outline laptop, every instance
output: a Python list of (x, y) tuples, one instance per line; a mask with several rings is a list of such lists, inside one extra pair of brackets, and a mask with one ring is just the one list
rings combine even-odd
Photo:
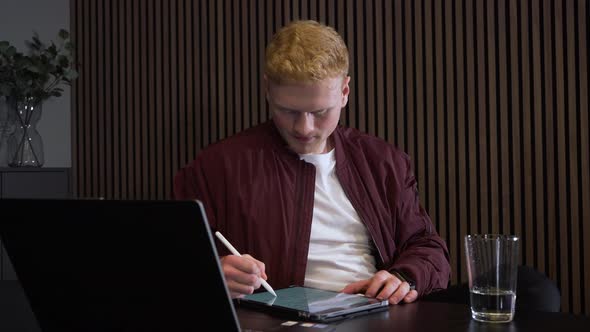
[(77, 199), (0, 199), (0, 236), (33, 312), (42, 331), (199, 331), (210, 325), (215, 316), (215, 329), (222, 331), (240, 331), (240, 325), (221, 270), (217, 253), (202, 204), (198, 201), (168, 201)]

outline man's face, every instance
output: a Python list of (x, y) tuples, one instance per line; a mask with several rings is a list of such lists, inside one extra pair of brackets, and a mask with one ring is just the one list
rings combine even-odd
[(277, 84), (265, 78), (267, 90), (267, 97), (274, 122), (282, 136), (293, 151), (299, 154), (319, 154), (328, 152), (332, 147), (328, 139), (337, 126), (342, 108), (346, 106), (348, 98), (350, 77), (339, 77), (337, 78), (329, 78), (313, 83), (295, 83)]

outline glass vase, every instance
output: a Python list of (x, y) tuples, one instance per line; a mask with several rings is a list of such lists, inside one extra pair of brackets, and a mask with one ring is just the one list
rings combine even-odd
[(41, 117), (42, 110), (41, 103), (36, 101), (32, 98), (28, 97), (20, 99), (9, 97), (7, 100), (8, 113), (9, 121), (13, 127), (13, 131), (9, 137), (7, 146), (8, 154), (8, 166), (13, 167), (41, 167), (44, 163), (43, 143), (41, 137), (36, 128), (38, 122)]
[(8, 166), (8, 155), (7, 146), (8, 138), (13, 134), (14, 128), (13, 124), (9, 121), (8, 112), (8, 108), (6, 105), (6, 101), (4, 96), (0, 96), (0, 167), (4, 167)]

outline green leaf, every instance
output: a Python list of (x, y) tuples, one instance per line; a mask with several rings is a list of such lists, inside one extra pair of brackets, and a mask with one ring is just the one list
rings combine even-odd
[(64, 29), (60, 29), (58, 34), (61, 39), (65, 39), (64, 40), (69, 38), (69, 32)]
[(25, 44), (27, 48), (34, 50), (38, 50), (38, 46), (30, 41), (25, 41)]
[(33, 64), (28, 64), (30, 65), (26, 66), (26, 69), (30, 71), (31, 72), (36, 73), (40, 73), (41, 71), (39, 67), (37, 65)]
[(72, 80), (78, 77), (78, 73), (75, 69), (75, 64), (73, 60), (74, 45), (69, 39), (71, 34), (63, 29), (59, 31), (57, 43), (50, 41), (44, 45), (35, 31), (31, 41), (25, 41), (28, 50), (27, 54), (20, 53), (6, 41), (0, 41), (0, 95), (8, 95), (18, 97), (29, 96), (41, 101), (54, 96), (58, 97), (63, 94), (63, 90), (59, 85), (64, 84), (70, 85)]
[(59, 55), (57, 59), (57, 64), (61, 67), (68, 67), (69, 65), (69, 61), (67, 57), (63, 55)]
[(5, 53), (6, 53), (6, 55), (10, 57), (11, 57), (18, 53), (17, 52), (16, 48), (13, 46), (9, 46)]
[(42, 44), (38, 37), (38, 36), (35, 32), (35, 34), (32, 38), (33, 41), (35, 45), (36, 45), (40, 48)]
[(57, 53), (57, 48), (55, 44), (52, 42), (50, 46), (47, 50), (51, 56), (56, 56), (58, 52)]
[(77, 71), (71, 69), (64, 72), (64, 77), (70, 81), (75, 79), (79, 76)]

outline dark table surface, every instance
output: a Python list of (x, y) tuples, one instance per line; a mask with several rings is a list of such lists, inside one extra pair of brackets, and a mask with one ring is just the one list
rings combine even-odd
[[(330, 324), (314, 324), (306, 327), (303, 322), (298, 322), (294, 325), (290, 326), (283, 325), (287, 320), (239, 307), (237, 311), (240, 323), (244, 331), (304, 331), (308, 332), (319, 331), (325, 332), (334, 331), (435, 331), (439, 332), (450, 331), (590, 331), (590, 317), (581, 315), (574, 315), (563, 313), (517, 313), (514, 320), (510, 323), (480, 323), (471, 319), (469, 308), (465, 305), (420, 301), (413, 304), (391, 306), (389, 310)], [(0, 331), (29, 332), (40, 332), (32, 311), (18, 281), (0, 281)]]
[(282, 326), (285, 321), (268, 315), (240, 308), (237, 309), (242, 327), (249, 330), (270, 331), (282, 330), (289, 331), (379, 331), (394, 331), (398, 332), (411, 331), (557, 331), (590, 331), (590, 317), (563, 313), (517, 313), (513, 321), (509, 323), (480, 323), (471, 318), (470, 309), (467, 305), (419, 301), (411, 304), (391, 306), (389, 310), (331, 324), (307, 327), (303, 326), (300, 322), (289, 328)]

